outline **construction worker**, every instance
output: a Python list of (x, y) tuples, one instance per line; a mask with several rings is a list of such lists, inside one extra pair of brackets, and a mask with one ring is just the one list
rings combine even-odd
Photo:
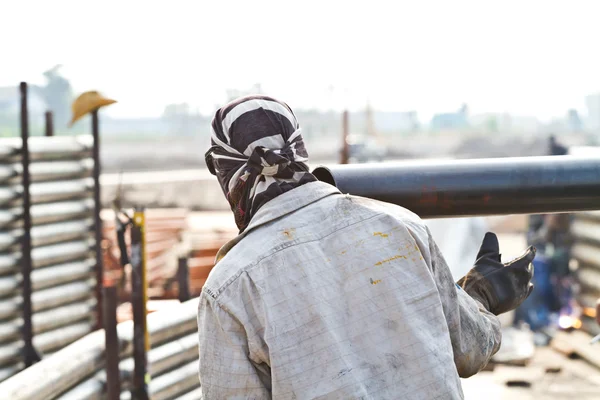
[(496, 235), (486, 234), (475, 265), (457, 284), (424, 223), (415, 214), (398, 206), (340, 193), (335, 187), (319, 181), (308, 171), (308, 156), (295, 115), (286, 104), (266, 96), (249, 96), (233, 101), (217, 111), (212, 122), (212, 146), (206, 154), (207, 167), (216, 175), (233, 212), (241, 234), (219, 251), (216, 264), (203, 287), (199, 305), (200, 378), (204, 399), (462, 399), (463, 395), (459, 377), (469, 377), (482, 369), (501, 345), (500, 323), (496, 315), (516, 308), (530, 294), (534, 248), (528, 249), (521, 258), (502, 265)]

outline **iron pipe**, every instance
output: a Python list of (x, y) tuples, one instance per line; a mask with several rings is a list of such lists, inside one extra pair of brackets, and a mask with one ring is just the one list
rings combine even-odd
[(196, 388), (184, 394), (182, 394), (178, 396), (178, 400), (202, 400), (203, 398), (201, 386)]
[(95, 262), (90, 258), (85, 260), (56, 265), (49, 268), (36, 269), (32, 271), (31, 279), (34, 291), (44, 289), (63, 284), (80, 280), (86, 281), (92, 278), (92, 270)]
[(424, 218), (566, 212), (600, 209), (600, 155), (585, 157), (563, 156), (431, 161), (419, 161), (391, 163), (340, 165), (316, 168), (313, 173), (320, 180), (337, 186), (341, 192), (370, 198), (403, 206)]
[[(97, 330), (87, 335), (66, 347), (58, 351), (51, 357), (47, 358), (0, 384), (0, 392), (6, 397), (15, 400), (23, 400), (33, 398), (52, 399), (86, 381), (88, 377), (101, 369), (103, 365), (105, 340), (103, 330)], [(151, 344), (157, 346), (183, 334), (193, 332), (197, 329), (196, 320), (198, 299), (192, 299), (176, 308), (156, 312), (148, 315), (148, 329), (151, 335)], [(121, 354), (123, 358), (132, 354), (133, 321), (126, 321), (118, 325), (119, 342), (122, 347)], [(187, 374), (181, 378), (188, 379)], [(198, 362), (194, 362), (196, 368)], [(32, 386), (31, 382), (37, 383)]]
[[(31, 182), (42, 182), (90, 177), (91, 176), (93, 165), (93, 160), (88, 158), (87, 159), (58, 161), (49, 161), (35, 162), (30, 164), (30, 174)], [(14, 184), (19, 182), (23, 170), (21, 164), (0, 164), (0, 182)]]
[(57, 350), (70, 344), (83, 337), (93, 331), (93, 322), (91, 321), (77, 323), (64, 326), (54, 330), (45, 332), (34, 336), (33, 340), (35, 347), (44, 353), (48, 351)]
[[(28, 142), (31, 161), (54, 160), (60, 160), (65, 159), (72, 160), (76, 158), (83, 158), (91, 156), (93, 144), (93, 139), (92, 135), (82, 135), (73, 137), (69, 136), (60, 137), (30, 137)], [(0, 160), (6, 161), (17, 158), (22, 150), (22, 142), (16, 138), (0, 138)]]

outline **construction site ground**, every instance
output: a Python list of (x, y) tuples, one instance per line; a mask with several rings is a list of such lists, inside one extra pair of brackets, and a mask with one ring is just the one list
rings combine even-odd
[(600, 368), (593, 365), (582, 359), (572, 359), (550, 347), (538, 347), (534, 356), (527, 366), (518, 366), (496, 365), (493, 371), (482, 371), (473, 377), (463, 380), (463, 387), (465, 399), (506, 400), (529, 400), (564, 399), (591, 400), (600, 398)]
[[(473, 377), (463, 380), (464, 399), (473, 400), (525, 400), (568, 399), (586, 400), (600, 399), (600, 344), (590, 345), (591, 335), (579, 331), (571, 333), (561, 332), (556, 336), (555, 342), (548, 346), (536, 347), (532, 358), (521, 366), (513, 365), (489, 364), (490, 371), (482, 371)], [(518, 255), (526, 246), (524, 231), (526, 227), (526, 218), (522, 216), (488, 218), (490, 230), (497, 232), (504, 260)], [(500, 319), (504, 325), (510, 325), (511, 315), (503, 315)]]

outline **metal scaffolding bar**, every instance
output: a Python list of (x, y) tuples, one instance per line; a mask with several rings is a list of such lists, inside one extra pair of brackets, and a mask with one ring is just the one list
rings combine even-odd
[(100, 151), (99, 125), (98, 111), (97, 109), (91, 112), (92, 120), (93, 150), (94, 169), (93, 167), (94, 195), (94, 215), (95, 237), (96, 273), (96, 286), (97, 308), (97, 327), (101, 329), (103, 321), (102, 309), (103, 303), (102, 299), (103, 291), (103, 282), (104, 278), (102, 244), (102, 222), (100, 214), (102, 206), (101, 204), (100, 181), (100, 174), (101, 170), (99, 153)]
[(46, 137), (50, 137), (54, 136), (54, 132), (53, 117), (52, 111), (47, 111), (45, 114), (45, 135)]
[(134, 369), (132, 398), (136, 400), (149, 400), (148, 388), (149, 380), (147, 354), (150, 348), (149, 336), (146, 319), (147, 311), (146, 305), (147, 299), (146, 265), (145, 254), (145, 220), (144, 211), (140, 210), (135, 210), (133, 218), (133, 223), (131, 232), (132, 302), (134, 330), (133, 341), (133, 347)]
[(107, 399), (112, 400), (117, 400), (120, 398), (121, 388), (119, 368), (119, 353), (120, 349), (117, 328), (117, 311), (118, 299), (117, 288), (114, 286), (108, 286), (104, 288), (104, 298), (103, 296), (104, 306), (103, 310), (104, 312), (105, 348), (107, 389)]
[(185, 302), (191, 298), (189, 280), (189, 273), (188, 256), (184, 257), (179, 257), (178, 262), (177, 278), (178, 284), (178, 298), (180, 302)]
[(40, 360), (33, 346), (32, 305), (31, 299), (32, 293), (31, 276), (32, 262), (31, 228), (32, 226), (30, 200), (30, 182), (29, 167), (30, 163), (28, 143), (29, 135), (27, 94), (28, 88), (26, 82), (20, 82), (21, 109), (21, 116), (22, 164), (22, 183), (23, 189), (22, 193), (23, 209), (23, 224), (24, 232), (21, 239), (22, 249), (21, 259), (22, 289), (22, 293), (23, 301), (22, 305), (23, 325), (22, 330), (24, 346), (24, 361), (26, 368)]
[(403, 206), (424, 218), (566, 212), (600, 209), (600, 155), (588, 157), (560, 156), (463, 160), (419, 161), (392, 163), (338, 165), (316, 168), (313, 172), (318, 179), (336, 186), (344, 193), (371, 198)]

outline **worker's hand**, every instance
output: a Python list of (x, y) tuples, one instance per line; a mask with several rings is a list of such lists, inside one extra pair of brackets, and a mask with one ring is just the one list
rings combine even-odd
[(535, 256), (536, 251), (534, 247), (529, 247), (522, 256), (506, 264), (501, 263), (498, 239), (494, 233), (486, 233), (474, 266), (467, 274), (457, 282), (470, 296), (479, 301), (493, 314), (498, 315), (514, 309), (520, 305), (530, 294), (534, 287), (531, 281), (533, 274), (533, 268), (531, 264)]

